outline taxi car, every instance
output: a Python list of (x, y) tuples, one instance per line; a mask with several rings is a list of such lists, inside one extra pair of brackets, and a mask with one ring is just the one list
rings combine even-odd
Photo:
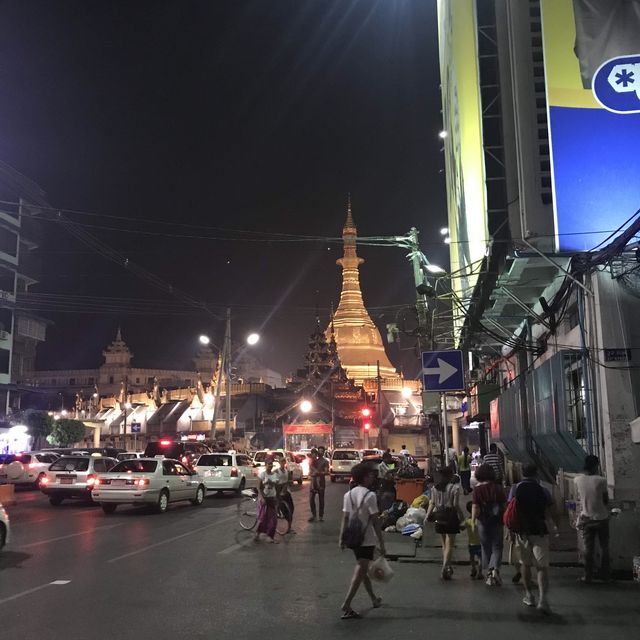
[(239, 493), (246, 488), (256, 487), (258, 482), (254, 467), (254, 463), (248, 455), (231, 451), (227, 452), (210, 453), (202, 455), (197, 461), (194, 468), (196, 472), (200, 474), (207, 491), (232, 491)]
[(206, 489), (201, 476), (191, 471), (180, 461), (159, 456), (155, 458), (146, 458), (126, 460), (118, 463), (106, 473), (99, 474), (94, 484), (92, 495), (93, 501), (99, 503), (106, 514), (114, 513), (118, 505), (125, 504), (154, 505), (159, 513), (164, 513), (172, 502), (190, 500), (193, 505), (198, 506), (203, 503)]
[(92, 498), (91, 493), (99, 473), (107, 472), (117, 463), (117, 459), (96, 455), (88, 456), (70, 455), (61, 457), (53, 462), (40, 482), (40, 490), (49, 497), (49, 501), (52, 506), (59, 506), (64, 499), (75, 498), (91, 502)]

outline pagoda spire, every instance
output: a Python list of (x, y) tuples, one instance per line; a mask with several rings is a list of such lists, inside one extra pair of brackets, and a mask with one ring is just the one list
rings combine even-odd
[(377, 363), (380, 362), (380, 373), (383, 378), (396, 377), (395, 369), (387, 357), (379, 330), (369, 315), (364, 303), (359, 278), (359, 268), (365, 261), (356, 253), (357, 229), (353, 217), (350, 193), (347, 202), (347, 214), (343, 230), (343, 256), (335, 262), (342, 268), (342, 287), (338, 308), (332, 316), (330, 326), (327, 330), (326, 335), (329, 342), (333, 334), (336, 343), (340, 361), (350, 377), (356, 379), (356, 384), (366, 379), (374, 379), (377, 374)]

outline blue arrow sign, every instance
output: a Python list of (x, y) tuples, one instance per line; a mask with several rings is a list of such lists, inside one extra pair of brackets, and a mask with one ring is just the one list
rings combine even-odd
[(457, 350), (422, 352), (422, 370), (423, 386), (425, 391), (436, 391), (440, 392), (455, 391), (461, 391), (465, 389), (464, 380), (464, 372), (463, 355), (462, 351)]

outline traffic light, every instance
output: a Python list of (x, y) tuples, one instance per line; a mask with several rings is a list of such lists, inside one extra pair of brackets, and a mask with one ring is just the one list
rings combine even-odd
[(372, 427), (373, 417), (373, 412), (371, 408), (365, 405), (360, 412), (361, 416), (361, 420), (360, 420), (362, 427), (364, 431), (370, 431)]

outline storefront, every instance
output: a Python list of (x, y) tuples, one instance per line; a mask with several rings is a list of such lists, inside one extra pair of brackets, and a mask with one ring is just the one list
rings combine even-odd
[(285, 448), (292, 451), (307, 450), (316, 447), (322, 446), (328, 449), (332, 449), (332, 425), (325, 423), (310, 424), (306, 423), (301, 424), (287, 424), (283, 425), (283, 432), (285, 443)]

